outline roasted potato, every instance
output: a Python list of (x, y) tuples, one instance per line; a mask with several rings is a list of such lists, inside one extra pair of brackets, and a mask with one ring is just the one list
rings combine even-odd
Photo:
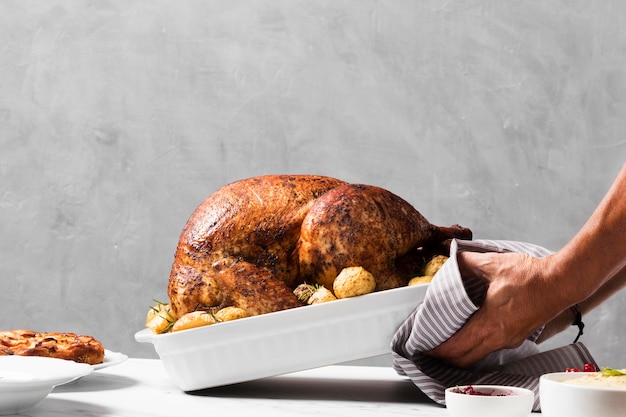
[(426, 275), (424, 276), (418, 276), (413, 278), (409, 281), (407, 285), (410, 286), (414, 285), (430, 283), (434, 277)]
[(193, 311), (185, 314), (176, 321), (173, 325), (171, 329), (172, 332), (204, 326), (214, 324), (217, 322), (211, 313), (203, 311)]
[(448, 259), (448, 256), (442, 255), (437, 255), (432, 258), (427, 262), (425, 266), (423, 275), (433, 277)]
[(376, 282), (374, 276), (367, 270), (360, 266), (344, 268), (336, 277), (333, 283), (333, 292), (338, 299), (353, 297), (370, 293), (374, 291), (376, 287)]
[(307, 304), (311, 305), (316, 304), (324, 303), (325, 302), (332, 301), (337, 299), (333, 293), (329, 290), (323, 286), (319, 286), (315, 288), (315, 292), (311, 295), (307, 301)]
[(153, 332), (158, 334), (166, 332), (173, 326), (177, 319), (171, 312), (169, 304), (159, 302), (151, 307), (146, 316), (146, 327), (151, 329)]
[(221, 309), (214, 313), (215, 318), (218, 322), (222, 322), (234, 320), (242, 318), (249, 316), (244, 309), (238, 307), (230, 306)]

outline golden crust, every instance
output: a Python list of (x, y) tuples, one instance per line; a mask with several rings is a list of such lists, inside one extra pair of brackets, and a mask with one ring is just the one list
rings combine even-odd
[(319, 284), (330, 290), (336, 277), (344, 267), (361, 265), (375, 277), (377, 291), (404, 286), (424, 265), (423, 255), (449, 251), (442, 248), (447, 240), (454, 238), (471, 239), (471, 231), (460, 226), (442, 227), (431, 224), (409, 203), (400, 197), (379, 187), (360, 184), (349, 184), (341, 180), (317, 175), (265, 175), (241, 180), (225, 185), (206, 198), (192, 213), (180, 235), (168, 284), (168, 292), (171, 315), (177, 318), (196, 310), (215, 310), (230, 306), (242, 308), (251, 316), (303, 306), (293, 290), (301, 283)]
[(104, 359), (104, 348), (101, 342), (90, 336), (80, 335), (73, 333), (62, 333), (56, 332), (42, 333), (22, 329), (14, 330), (0, 331), (0, 355), (35, 356), (49, 357), (70, 360), (81, 363), (85, 363), (93, 365), (102, 363)]

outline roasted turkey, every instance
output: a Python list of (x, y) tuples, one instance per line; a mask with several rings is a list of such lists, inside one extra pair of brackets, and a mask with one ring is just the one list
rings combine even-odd
[(320, 284), (332, 289), (332, 281), (342, 269), (349, 266), (362, 266), (375, 276), (377, 290), (395, 288), (407, 284), (423, 263), (425, 254), (440, 250), (442, 243), (452, 238), (471, 239), (471, 230), (459, 226), (441, 227), (430, 224), (411, 204), (395, 194), (376, 186), (349, 183), (329, 177), (310, 175), (266, 175), (242, 180), (223, 186), (201, 203), (191, 215), (180, 236), (169, 280), (168, 291), (172, 313), (178, 317), (197, 309), (208, 310), (231, 306), (242, 307), (250, 316), (302, 306), (293, 292), (294, 287), (303, 282)]

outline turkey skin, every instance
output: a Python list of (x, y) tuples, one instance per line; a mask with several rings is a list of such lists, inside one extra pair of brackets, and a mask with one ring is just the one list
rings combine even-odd
[(241, 307), (251, 316), (303, 306), (292, 290), (300, 283), (318, 283), (331, 290), (335, 276), (346, 266), (362, 266), (375, 276), (377, 291), (403, 286), (416, 274), (423, 262), (424, 254), (439, 251), (442, 243), (452, 238), (472, 239), (471, 230), (459, 226), (441, 227), (430, 224), (413, 206), (400, 197), (380, 187), (361, 184), (350, 184), (338, 179), (314, 175), (265, 175), (241, 180), (225, 185), (212, 194), (196, 208), (183, 228), (175, 254), (168, 285), (171, 312), (177, 317), (195, 310), (214, 310), (229, 306)]

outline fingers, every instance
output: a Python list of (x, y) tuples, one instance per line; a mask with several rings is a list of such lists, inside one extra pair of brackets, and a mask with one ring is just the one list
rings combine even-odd
[(521, 258), (519, 254), (460, 252), (457, 257), (461, 274), (465, 277), (476, 277), (484, 281), (487, 286), (487, 293), (483, 305), (465, 324), (458, 332), (445, 342), (428, 353), (433, 356), (457, 366), (464, 367), (470, 366), (480, 361), (492, 352), (505, 348), (517, 347), (532, 330), (528, 331), (523, 324), (517, 320), (519, 308), (513, 300), (519, 293), (519, 289), (512, 285), (517, 281), (511, 277)]
[[(485, 327), (483, 321), (484, 312), (481, 308), (460, 330), (444, 343), (432, 350), (426, 353), (437, 358), (457, 366), (465, 367), (470, 366), (484, 358), (493, 350), (497, 349), (497, 346), (492, 348), (491, 343), (485, 341), (488, 334), (485, 334)], [(488, 282), (488, 277), (481, 269), (485, 262), (484, 258), (487, 254), (471, 252), (459, 252), (457, 258), (460, 272), (462, 276), (467, 277), (471, 276), (479, 278)]]
[[(491, 253), (482, 253), (465, 251), (467, 252), (459, 252), (457, 255), (457, 260), (461, 276), (466, 277), (475, 277), (484, 281), (488, 284), (491, 280), (491, 275), (489, 265), (493, 263), (493, 258), (494, 254)], [(495, 254), (497, 256), (502, 254)]]
[(434, 349), (426, 353), (437, 358), (459, 367), (468, 367), (478, 362), (483, 359), (492, 352), (502, 348), (505, 342), (502, 338), (502, 332), (494, 331), (487, 327), (482, 320), (482, 315), (480, 309), (460, 330), (449, 339)]

